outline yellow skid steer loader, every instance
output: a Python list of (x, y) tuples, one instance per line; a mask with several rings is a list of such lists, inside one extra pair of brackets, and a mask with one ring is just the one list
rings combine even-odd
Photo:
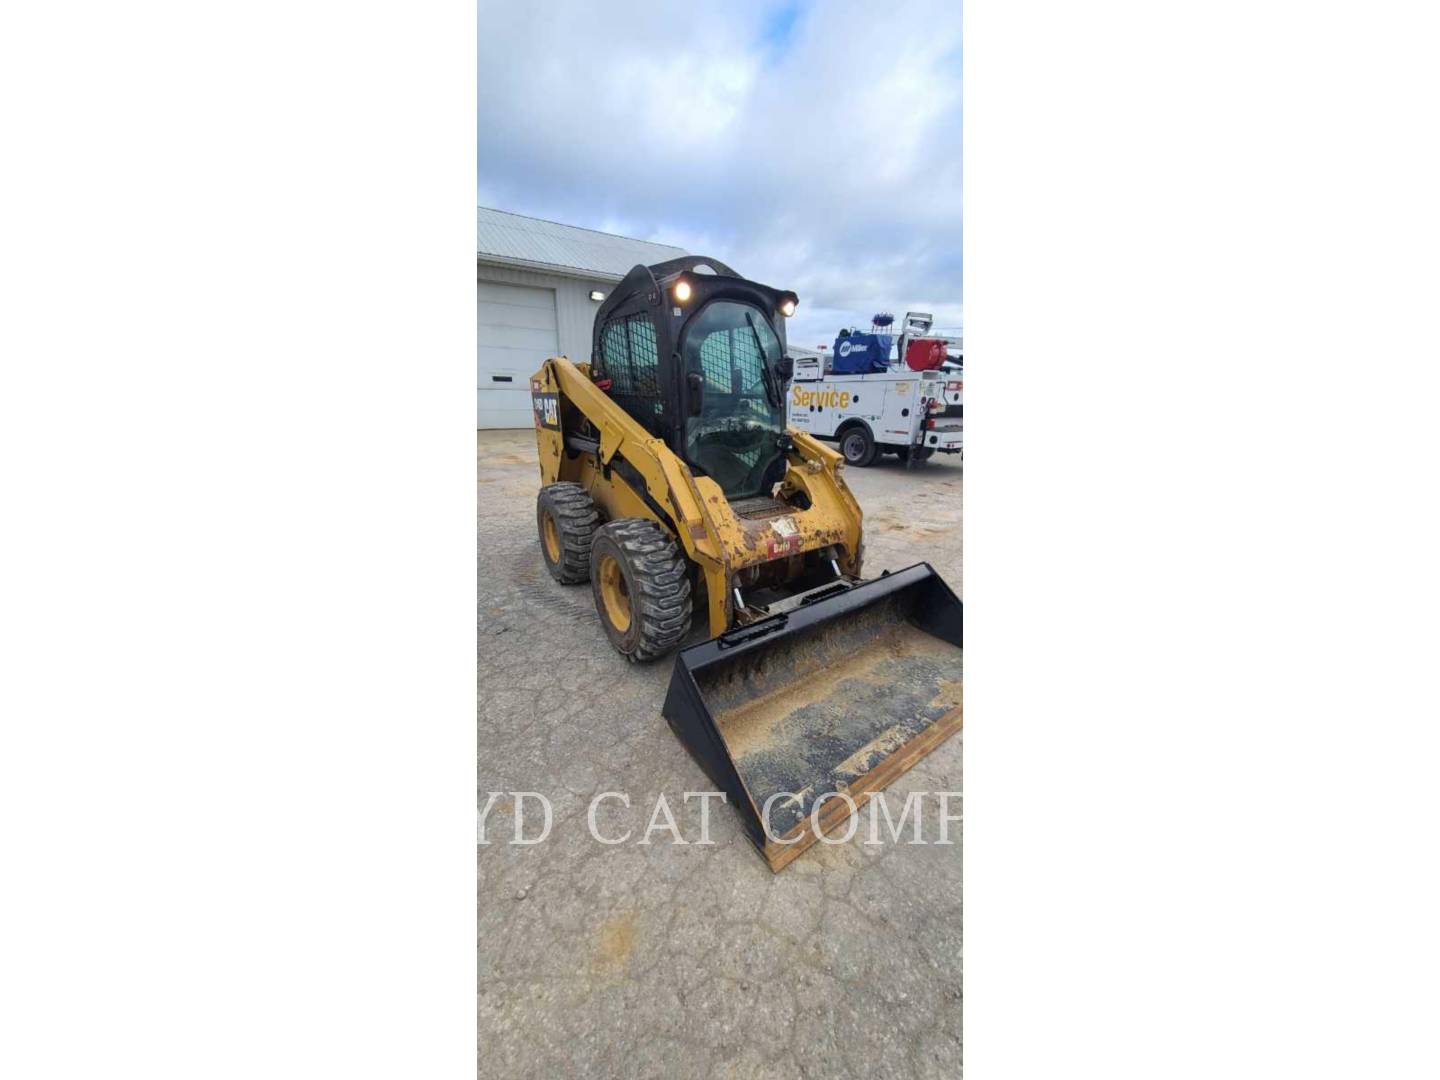
[(795, 294), (748, 281), (715, 259), (687, 257), (632, 269), (596, 312), (590, 363), (549, 358), (530, 381), (542, 476), (536, 518), (544, 562), (559, 583), (591, 585), (600, 621), (615, 648), (632, 661), (650, 661), (677, 649), (690, 631), (694, 608), (705, 610), (710, 639), (680, 650), (662, 711), (674, 732), (739, 813), (748, 835), (776, 872), (961, 726), (962, 612), (960, 601), (927, 563), (862, 580), (862, 512), (843, 480), (841, 456), (804, 433), (786, 429), (785, 386), (792, 373), (783, 324), (799, 302)]

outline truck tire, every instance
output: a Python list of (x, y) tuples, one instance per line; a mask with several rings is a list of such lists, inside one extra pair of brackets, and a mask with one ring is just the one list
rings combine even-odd
[(859, 467), (868, 467), (873, 463), (879, 452), (868, 428), (862, 424), (857, 424), (842, 431), (839, 439), (841, 452), (847, 464)]
[(598, 615), (613, 646), (632, 662), (648, 662), (668, 653), (680, 644), (690, 628), (692, 608), (687, 562), (672, 537), (656, 522), (639, 518), (623, 518), (604, 525), (596, 532), (591, 551), (590, 579)]
[(542, 487), (537, 498), (537, 520), (542, 556), (552, 577), (561, 584), (578, 584), (589, 580), (592, 543), (599, 524), (599, 514), (591, 497), (577, 483), (559, 482)]

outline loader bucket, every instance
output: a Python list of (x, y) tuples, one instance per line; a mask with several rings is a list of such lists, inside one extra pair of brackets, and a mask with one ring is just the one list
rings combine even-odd
[[(962, 603), (929, 565), (922, 563), (722, 634), (679, 652), (663, 711), (674, 732), (739, 813), (748, 835), (775, 872), (850, 816), (851, 806), (840, 793), (861, 805), (961, 727)], [(817, 801), (834, 792), (820, 807), (816, 832), (811, 815)]]

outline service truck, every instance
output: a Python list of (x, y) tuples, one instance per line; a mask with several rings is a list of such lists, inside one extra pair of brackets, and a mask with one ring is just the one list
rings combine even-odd
[(871, 464), (883, 453), (894, 453), (910, 466), (922, 462), (937, 452), (963, 454), (963, 369), (949, 361), (947, 346), (955, 339), (928, 335), (933, 321), (927, 313), (907, 313), (893, 359), (890, 354), (896, 342), (889, 330), (893, 316), (878, 314), (868, 331), (846, 329), (839, 332), (832, 357), (796, 358), (787, 400), (788, 425), (823, 440), (835, 441), (848, 464), (863, 467)]

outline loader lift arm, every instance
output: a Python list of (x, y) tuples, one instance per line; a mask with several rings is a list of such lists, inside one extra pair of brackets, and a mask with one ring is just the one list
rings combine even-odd
[[(593, 381), (591, 368), (560, 357), (548, 359), (532, 381), (543, 484), (574, 478), (601, 505), (612, 504), (610, 516), (658, 516), (702, 574), (706, 589), (708, 630), (713, 637), (758, 612), (746, 612), (736, 603), (734, 573), (775, 557), (768, 524), (739, 518), (712, 479), (695, 476), (662, 441), (644, 428)], [(840, 476), (844, 458), (805, 433), (793, 431), (784, 493), (801, 494), (813, 512), (786, 516), (798, 529), (790, 545), (797, 552), (833, 544), (841, 549), (836, 561), (853, 577), (859, 577), (861, 510)], [(587, 420), (599, 443), (594, 454), (574, 456), (566, 442)], [(554, 400), (556, 427), (545, 426), (544, 399)]]
[[(617, 459), (635, 471), (627, 481), (623, 471), (619, 477), (643, 503), (648, 498), (663, 511), (668, 526), (705, 578), (709, 607), (708, 620), (713, 633), (723, 632), (731, 617), (723, 556), (715, 539), (716, 530), (705, 514), (702, 499), (687, 471), (683, 470), (665, 445), (617, 405), (591, 379), (589, 370), (562, 357), (547, 359), (532, 384), (532, 392), (558, 394), (558, 400), (572, 407), (599, 434), (592, 481), (600, 483), (615, 469)], [(549, 431), (538, 421), (542, 479), (549, 484), (561, 476), (567, 452), (564, 429)], [(560, 407), (557, 411), (562, 420), (573, 410)]]

